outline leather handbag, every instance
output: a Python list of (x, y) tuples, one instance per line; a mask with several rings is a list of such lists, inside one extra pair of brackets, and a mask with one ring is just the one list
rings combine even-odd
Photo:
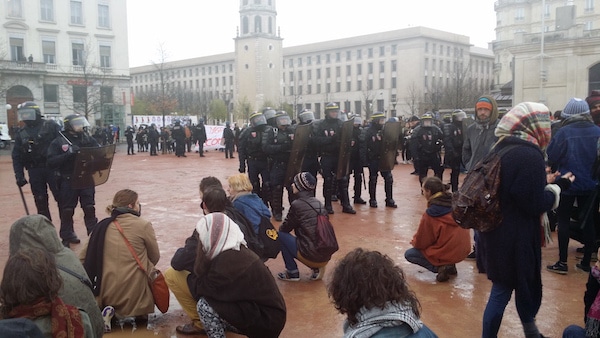
[(153, 295), (155, 306), (163, 313), (167, 313), (169, 306), (170, 294), (169, 289), (164, 276), (161, 271), (155, 268), (151, 273), (147, 272), (136, 253), (131, 244), (126, 237), (119, 223), (115, 219), (114, 221), (115, 225), (122, 236), (129, 250), (136, 261), (140, 270), (144, 272), (148, 277), (148, 281)]

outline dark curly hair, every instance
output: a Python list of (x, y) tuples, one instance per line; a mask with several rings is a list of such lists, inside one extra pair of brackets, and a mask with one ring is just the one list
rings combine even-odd
[(377, 251), (370, 251), (360, 248), (356, 248), (345, 256), (334, 269), (332, 281), (328, 284), (328, 293), (338, 311), (343, 314), (347, 314), (348, 320), (352, 326), (358, 323), (357, 315), (362, 307), (369, 309), (377, 307), (384, 308), (387, 302), (393, 301), (411, 307), (416, 316), (420, 318), (420, 304), (416, 296), (408, 287), (403, 270), (394, 264), (391, 258)]

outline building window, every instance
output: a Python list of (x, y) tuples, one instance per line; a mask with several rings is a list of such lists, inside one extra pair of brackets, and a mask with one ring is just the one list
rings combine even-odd
[(372, 79), (368, 79), (367, 91), (368, 90), (373, 90), (373, 81)]
[(379, 81), (379, 89), (384, 89), (384, 78), (380, 78)]
[(341, 84), (340, 82), (336, 82), (336, 92), (341, 92)]
[(551, 14), (551, 8), (550, 4), (547, 4), (546, 2), (544, 9), (544, 17), (549, 18)]
[(319, 84), (321, 83), (317, 84), (317, 92), (315, 93), (320, 94), (321, 92), (321, 84)]
[(58, 102), (58, 85), (52, 85), (44, 84), (43, 90), (44, 92), (44, 101), (46, 102), (50, 102), (54, 103)]
[(73, 85), (73, 102), (76, 103), (85, 103), (87, 99), (87, 86), (83, 86)]
[(584, 30), (593, 30), (593, 21), (586, 21), (585, 23)]
[(397, 46), (396, 44), (392, 44), (391, 47), (391, 55), (397, 55)]
[(385, 56), (385, 46), (380, 46), (379, 51), (380, 49), (380, 55), (381, 57)]
[(373, 74), (373, 63), (368, 63), (368, 73), (366, 74)]
[(21, 38), (17, 38), (11, 37), (10, 40), (10, 44), (11, 60), (14, 61), (23, 61), (25, 60), (24, 51), (24, 40)]
[(328, 66), (326, 69), (326, 77), (328, 80), (331, 76), (330, 68)]
[(56, 64), (56, 60), (55, 55), (56, 55), (55, 46), (55, 42), (53, 41), (42, 41), (43, 62), (47, 63), (48, 64)]
[(273, 34), (273, 19), (274, 18), (270, 17), (268, 19), (268, 32), (269, 34)]
[(372, 58), (373, 56), (373, 48), (368, 48), (368, 58)]
[(351, 51), (346, 51), (346, 59), (347, 61), (351, 61)]
[(312, 65), (312, 58), (311, 56), (307, 56), (307, 65)]
[(312, 94), (312, 86), (313, 85), (309, 84), (307, 86), (307, 94)]
[(84, 47), (83, 43), (72, 43), (72, 64), (75, 66), (83, 66), (84, 64)]
[(297, 63), (300, 68), (302, 65), (302, 58), (299, 57), (297, 60)]
[(20, 0), (8, 0), (8, 15), (9, 17), (18, 18), (22, 18), (22, 1)]
[(339, 62), (341, 61), (341, 54), (340, 52), (336, 52), (336, 60), (334, 61)]
[(101, 46), (99, 47), (100, 53), (100, 59), (101, 67), (104, 68), (110, 68), (112, 67), (111, 60), (111, 47), (109, 46)]
[(429, 42), (426, 42), (425, 45), (425, 52), (429, 52)]
[(289, 59), (288, 62), (288, 66), (289, 68), (293, 68), (293, 59)]
[(515, 20), (520, 21), (525, 19), (524, 12), (524, 8), (517, 8), (515, 14)]
[(295, 87), (291, 86), (289, 88), (289, 95), (294, 95), (294, 88)]
[(104, 28), (110, 28), (110, 24), (109, 7), (108, 5), (98, 5), (98, 26)]
[(379, 64), (379, 71), (380, 73), (384, 73), (385, 71), (385, 63), (384, 61), (380, 61)]
[(429, 66), (429, 59), (427, 58), (425, 58), (424, 67), (425, 70), (428, 70)]
[(358, 64), (356, 65), (357, 67), (357, 75), (362, 75), (362, 64)]
[(586, 0), (584, 10), (587, 12), (592, 12), (594, 9), (594, 0)]
[(298, 72), (298, 80), (301, 81), (303, 80), (303, 71), (301, 70), (299, 71)]
[(362, 51), (361, 49), (357, 49), (357, 55), (356, 59), (359, 60), (363, 59), (362, 58)]
[(82, 25), (83, 23), (83, 17), (82, 2), (80, 1), (70, 1), (70, 12), (71, 10), (70, 22), (71, 24)]
[(330, 54), (328, 54), (330, 53), (326, 54), (326, 63), (329, 64), (331, 60), (330, 59)]
[[(249, 32), (249, 22), (248, 17), (244, 16), (242, 19), (242, 34), (248, 34)], [(246, 45), (246, 49), (247, 51), (247, 47)]]
[(346, 65), (346, 76), (350, 76), (351, 74), (351, 67), (350, 65)]
[(340, 77), (341, 72), (341, 68), (342, 67), (338, 66), (336, 68), (336, 77)]
[(330, 83), (326, 83), (326, 93), (330, 93), (331, 91), (331, 85)]
[(262, 20), (260, 16), (255, 16), (255, 25), (254, 29), (255, 33), (261, 33), (262, 31)]
[(53, 0), (41, 0), (40, 4), (41, 12), (41, 20), (44, 21), (49, 21), (53, 22), (54, 21)]
[(360, 79), (357, 80), (357, 85), (356, 90), (360, 90), (358, 91), (362, 90), (362, 80)]
[(349, 91), (347, 92), (351, 91), (351, 81), (347, 81), (346, 84), (346, 91)]
[(316, 64), (319, 65), (321, 64), (321, 55), (317, 55), (316, 58), (317, 58), (316, 60)]
[(392, 77), (391, 81), (392, 79), (391, 87), (395, 89), (397, 88), (397, 81), (396, 77)]
[(396, 72), (397, 70), (397, 62), (396, 60), (392, 60), (391, 63), (391, 70), (392, 72)]
[(317, 75), (316, 73), (317, 79), (321, 79), (321, 69), (317, 69)]
[(294, 74), (291, 70), (289, 73), (289, 80), (290, 82), (294, 81)]

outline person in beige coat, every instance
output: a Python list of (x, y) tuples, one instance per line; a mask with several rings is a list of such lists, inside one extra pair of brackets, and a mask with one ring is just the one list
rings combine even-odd
[[(127, 188), (116, 193), (113, 199), (113, 203), (106, 208), (111, 217), (105, 219), (96, 225), (81, 253), (80, 257), (93, 284), (98, 305), (102, 308), (109, 306), (114, 307), (114, 313), (117, 318), (132, 317), (143, 318), (154, 311), (154, 300), (148, 281), (148, 277), (138, 266), (136, 260), (128, 248), (123, 236), (128, 239), (148, 273), (153, 271), (160, 258), (160, 253), (152, 223), (140, 217), (141, 209), (137, 193)], [(123, 229), (123, 235), (118, 229), (116, 223)]]

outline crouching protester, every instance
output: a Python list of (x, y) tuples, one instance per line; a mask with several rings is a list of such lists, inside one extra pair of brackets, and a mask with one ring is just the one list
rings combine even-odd
[(388, 337), (433, 338), (438, 336), (420, 321), (420, 304), (415, 294), (409, 289), (403, 270), (393, 262), (391, 258), (376, 251), (368, 251), (361, 248), (357, 248), (350, 252), (342, 259), (334, 270), (332, 279), (328, 287), (328, 293), (338, 311), (347, 316), (343, 326), (344, 338), (384, 338)]
[[(312, 269), (311, 280), (319, 280), (323, 278), (326, 265), (332, 256), (325, 257), (319, 254), (316, 249), (317, 227), (317, 215), (327, 215), (327, 209), (323, 207), (320, 201), (314, 197), (314, 192), (316, 185), (316, 179), (310, 172), (301, 172), (295, 176), (292, 185), (292, 189), (295, 199), (291, 204), (290, 209), (279, 229), (279, 238), (281, 245), (282, 257), (285, 263), (286, 271), (278, 274), (278, 279), (289, 281), (299, 281), (300, 277), (296, 259)], [(296, 236), (289, 234), (293, 230)]]
[(457, 275), (456, 264), (466, 258), (471, 248), (469, 230), (461, 228), (452, 217), (452, 194), (448, 191), (449, 186), (442, 183), (438, 177), (429, 177), (424, 180), (422, 188), (424, 196), (427, 200), (427, 208), (420, 221), (418, 229), (411, 241), (412, 247), (405, 252), (405, 258), (410, 262), (421, 266), (432, 272), (437, 273), (436, 280), (440, 282), (447, 281), (451, 275)]
[(253, 338), (274, 338), (279, 336), (285, 324), (286, 318), (286, 309), (284, 300), (270, 271), (256, 254), (247, 248), (243, 233), (231, 219), (221, 212), (204, 215), (197, 224), (196, 229), (199, 236), (199, 240), (194, 272), (198, 276), (195, 288), (200, 297), (197, 304), (198, 315), (209, 338), (225, 338), (225, 331), (237, 333)]

